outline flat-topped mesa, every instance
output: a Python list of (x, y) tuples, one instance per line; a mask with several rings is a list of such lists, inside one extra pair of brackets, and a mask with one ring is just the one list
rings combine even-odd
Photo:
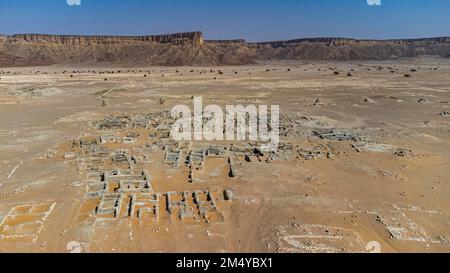
[(415, 39), (391, 39), (385, 40), (363, 39), (359, 40), (359, 39), (344, 38), (334, 37), (324, 37), (322, 38), (305, 38), (289, 40), (281, 41), (255, 42), (250, 44), (258, 46), (270, 46), (275, 48), (282, 47), (290, 46), (298, 44), (324, 44), (331, 47), (336, 46), (344, 46), (367, 45), (392, 44), (402, 44), (427, 43), (450, 43), (450, 37), (421, 38)]
[(242, 39), (234, 39), (230, 40), (205, 40), (206, 43), (222, 45), (243, 45), (247, 44), (246, 40)]
[(396, 39), (384, 40), (387, 41), (405, 43), (410, 42), (408, 43), (419, 42), (429, 42), (446, 43), (450, 43), (450, 37), (434, 37), (430, 38), (424, 38), (406, 39)]
[(325, 38), (304, 38), (288, 40), (273, 41), (261, 42), (256, 42), (252, 43), (252, 45), (261, 46), (271, 46), (276, 48), (280, 47), (284, 47), (297, 44), (304, 43), (317, 43), (326, 44), (330, 46), (342, 45), (347, 44), (356, 44), (360, 42), (361, 41), (353, 39), (345, 38), (329, 38), (323, 37)]
[(33, 34), (19, 34), (7, 37), (7, 43), (14, 44), (23, 42), (28, 43), (44, 43), (64, 45), (86, 45), (99, 44), (103, 45), (116, 44), (129, 44), (141, 42), (151, 42), (163, 44), (180, 45), (188, 44), (199, 45), (203, 44), (204, 41), (202, 32), (187, 32), (183, 33), (179, 33), (160, 35), (132, 36), (90, 36), (68, 35), (55, 35)]

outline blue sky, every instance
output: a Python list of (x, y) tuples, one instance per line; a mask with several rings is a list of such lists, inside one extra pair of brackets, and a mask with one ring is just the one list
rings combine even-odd
[(135, 35), (167, 33), (198, 30), (203, 31), (207, 39), (219, 39), (244, 38), (250, 41), (277, 40), (307, 37), (340, 37), (381, 39), (450, 36), (450, 0), (382, 0), (381, 6), (369, 6), (365, 0), (81, 0), (81, 6), (69, 6), (65, 0), (0, 0), (0, 34), (28, 33), (106, 35)]

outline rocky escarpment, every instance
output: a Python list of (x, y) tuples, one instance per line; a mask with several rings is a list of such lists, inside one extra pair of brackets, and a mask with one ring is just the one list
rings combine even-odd
[(223, 45), (247, 45), (247, 41), (244, 39), (234, 39), (230, 40), (207, 40), (206, 42), (210, 44)]
[(25, 66), (59, 64), (73, 64), (84, 63), (88, 64), (103, 63), (113, 63), (129, 65), (222, 65), (227, 64), (234, 65), (251, 62), (254, 58), (253, 54), (232, 45), (214, 45), (210, 43), (204, 43), (202, 32), (189, 32), (164, 35), (136, 36), (81, 36), (28, 34), (22, 35), (4, 36), (0, 41), (0, 66)]
[(446, 57), (450, 56), (450, 37), (438, 37), (436, 38), (410, 39), (382, 40), (360, 40), (344, 38), (313, 38), (254, 43), (250, 43), (249, 46), (253, 51), (257, 53), (258, 58), (266, 60), (271, 59), (310, 60), (384, 60), (400, 58), (412, 58), (427, 55), (431, 56)]
[(416, 39), (382, 40), (360, 40), (341, 38), (321, 38), (301, 39), (286, 41), (280, 41), (257, 43), (251, 44), (263, 59), (294, 59), (317, 60), (383, 60), (397, 58), (412, 57), (416, 57), (424, 55), (431, 55), (445, 57), (450, 53), (450, 38), (446, 37), (438, 38)]
[(189, 32), (185, 33), (179, 33), (163, 35), (135, 36), (86, 36), (64, 35), (52, 35), (30, 34), (20, 34), (6, 37), (6, 43), (12, 44), (31, 43), (37, 44), (70, 45), (86, 45), (84, 46), (101, 45), (130, 44), (144, 42), (150, 42), (162, 44), (177, 45), (182, 45), (186, 44), (195, 45), (201, 45), (203, 42), (203, 36), (201, 32)]
[(29, 66), (59, 64), (79, 64), (114, 63), (126, 65), (235, 65), (251, 63), (259, 60), (282, 59), (311, 60), (379, 60), (426, 55), (433, 55), (443, 57), (450, 57), (450, 38), (445, 37), (439, 38), (400, 40), (360, 40), (341, 38), (316, 38), (254, 43), (249, 43), (242, 39), (232, 40), (204, 40), (202, 32), (190, 32), (164, 35), (134, 36), (88, 36), (27, 34), (7, 36), (0, 36), (0, 66)]

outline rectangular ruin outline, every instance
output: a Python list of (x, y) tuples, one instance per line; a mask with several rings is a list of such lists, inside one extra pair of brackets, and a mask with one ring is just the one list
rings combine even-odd
[(0, 234), (0, 241), (4, 239), (8, 239), (21, 238), (31, 237), (33, 243), (37, 241), (39, 235), (44, 227), (44, 224), (47, 219), (53, 211), (54, 207), (56, 206), (56, 202), (52, 201), (49, 202), (25, 204), (14, 207), (10, 209), (10, 210), (2, 220), (0, 223), (0, 227), (2, 231), (4, 226), (6, 226), (10, 227), (11, 226), (5, 224), (5, 223), (8, 219), (8, 217), (12, 216), (29, 215), (25, 213), (21, 214), (13, 214), (13, 212), (17, 211), (18, 208), (22, 207), (31, 206), (30, 211), (34, 208), (35, 208), (42, 205), (49, 204), (49, 206), (47, 210), (43, 213), (37, 214), (38, 215), (42, 215), (38, 221), (37, 219), (37, 224), (38, 222), (39, 226), (36, 231), (32, 234), (28, 235), (6, 235)]

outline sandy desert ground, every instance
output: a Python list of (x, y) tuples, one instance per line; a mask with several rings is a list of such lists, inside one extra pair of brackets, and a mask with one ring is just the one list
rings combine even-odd
[[(243, 66), (208, 67), (66, 67), (0, 68), (0, 252), (68, 252), (75, 249), (84, 252), (375, 252), (378, 242), (382, 252), (450, 252), (450, 59), (418, 58), (391, 61), (359, 62), (267, 62)], [(202, 96), (204, 104), (280, 104), (282, 145), (276, 154), (257, 152), (251, 142), (177, 143), (167, 138), (167, 112), (176, 104), (192, 105), (192, 96)]]

